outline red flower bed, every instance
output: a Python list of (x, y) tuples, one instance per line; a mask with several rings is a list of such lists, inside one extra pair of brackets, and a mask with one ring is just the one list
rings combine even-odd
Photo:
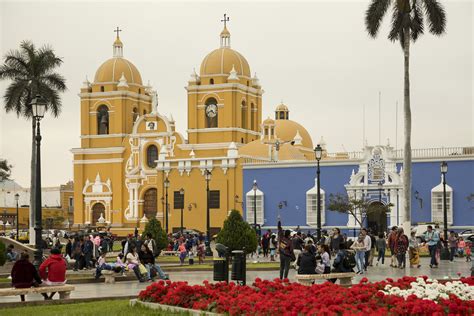
[[(402, 315), (474, 315), (474, 301), (463, 301), (452, 294), (449, 300), (442, 299), (437, 303), (433, 301), (420, 299), (413, 295), (406, 299), (392, 295), (386, 295), (380, 292), (388, 284), (405, 289), (410, 287), (410, 283), (416, 281), (415, 277), (406, 277), (394, 281), (390, 279), (370, 284), (367, 279), (363, 278), (360, 283), (348, 288), (330, 283), (316, 284), (310, 287), (295, 283), (290, 283), (287, 279), (282, 281), (278, 279), (271, 281), (256, 279), (252, 286), (240, 286), (233, 283), (218, 283), (212, 284), (206, 281), (201, 285), (190, 286), (185, 282), (160, 281), (149, 286), (139, 294), (139, 300), (189, 308), (233, 315)], [(460, 279), (464, 283), (474, 286), (474, 277)]]

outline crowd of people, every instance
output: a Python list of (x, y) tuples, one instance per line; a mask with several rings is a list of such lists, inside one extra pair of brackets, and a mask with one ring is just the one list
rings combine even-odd
[(354, 272), (358, 274), (367, 273), (369, 267), (373, 266), (384, 265), (387, 249), (390, 253), (390, 267), (404, 269), (408, 263), (411, 268), (420, 268), (420, 248), (427, 247), (430, 257), (430, 268), (438, 268), (440, 260), (440, 254), (444, 246), (449, 247), (450, 261), (453, 262), (455, 256), (465, 256), (466, 261), (471, 261), (471, 250), (473, 246), (472, 241), (466, 241), (451, 231), (446, 246), (439, 232), (429, 225), (423, 236), (417, 236), (414, 230), (408, 236), (401, 227), (393, 226), (389, 233), (380, 233), (376, 235), (366, 228), (361, 228), (359, 236), (351, 240), (337, 228), (333, 229), (330, 235), (323, 229), (320, 241), (309, 232), (305, 234), (298, 229), (296, 231), (284, 230), (280, 227), (275, 234), (270, 229), (260, 237), (257, 250), (254, 256), (270, 257), (270, 261), (275, 261), (278, 255), (280, 259), (280, 278), (287, 278), (290, 267), (294, 266), (300, 274), (310, 274), (336, 272)]

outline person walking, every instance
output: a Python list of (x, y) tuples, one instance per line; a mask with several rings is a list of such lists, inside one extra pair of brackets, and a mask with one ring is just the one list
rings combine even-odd
[(450, 263), (452, 263), (454, 262), (454, 258), (456, 254), (458, 247), (458, 239), (456, 236), (454, 231), (450, 231), (449, 238), (448, 236), (449, 253), (449, 257)]
[[(42, 281), (36, 269), (30, 261), (28, 253), (24, 252), (20, 254), (20, 258), (15, 263), (11, 271), (12, 287), (17, 288), (25, 288), (36, 287), (40, 285)], [(25, 295), (20, 295), (22, 303), (25, 301)]]
[(336, 254), (340, 248), (340, 246), (343, 242), (343, 237), (340, 233), (340, 229), (338, 228), (334, 228), (332, 231), (332, 235), (330, 239), (330, 249), (333, 254)]
[(397, 267), (397, 262), (395, 250), (396, 246), (397, 232), (398, 228), (397, 226), (393, 226), (387, 238), (387, 242), (389, 247), (391, 256), (391, 260), (390, 267)]
[(278, 242), (277, 244), (276, 235), (274, 234), (272, 234), (270, 238), (269, 244), (270, 256), (270, 261), (276, 261), (275, 258), (277, 246)]
[(417, 267), (415, 268), (420, 268), (421, 265), (419, 264), (420, 260), (419, 253), (419, 243), (417, 238), (416, 237), (416, 232), (412, 230), (411, 235), (409, 241), (409, 254), (410, 268)]
[(384, 264), (384, 261), (387, 243), (384, 237), (384, 235), (382, 231), (380, 234), (379, 232), (378, 238), (376, 241), (376, 248), (378, 255), (376, 265), (377, 267), (381, 259), (381, 263)]
[(361, 234), (355, 242), (351, 245), (351, 249), (355, 250), (356, 254), (356, 258), (357, 274), (363, 274), (365, 269), (365, 264), (366, 246), (364, 243), (365, 236)]
[(406, 264), (406, 253), (408, 249), (409, 244), (408, 237), (404, 234), (404, 230), (400, 227), (398, 230), (397, 242), (397, 246), (396, 251), (398, 263), (398, 268), (405, 268)]
[(82, 240), (77, 237), (75, 237), (74, 242), (72, 246), (72, 254), (74, 261), (75, 259), (74, 266), (74, 271), (78, 271), (78, 269), (82, 269), (82, 258), (83, 260), (82, 245), (83, 244)]
[(361, 234), (363, 237), (363, 241), (365, 248), (365, 263), (364, 268), (366, 272), (367, 270), (367, 269), (369, 265), (369, 260), (370, 252), (372, 247), (372, 243), (371, 238), (368, 234), (368, 232), (366, 228), (364, 228), (361, 230)]
[(268, 256), (269, 251), (270, 237), (269, 233), (267, 231), (267, 233), (263, 235), (261, 243), (262, 243), (262, 247), (263, 253), (264, 258), (267, 258)]
[(424, 236), (425, 240), (428, 245), (428, 247), (431, 259), (430, 262), (430, 268), (438, 268), (438, 262), (436, 256), (437, 249), (438, 247), (438, 243), (440, 242), (440, 238), (439, 233), (435, 230), (433, 230), (433, 228), (430, 224), (428, 227), (427, 225), (427, 230), (424, 234)]
[(291, 232), (290, 230), (285, 230), (283, 237), (281, 238), (279, 242), (280, 264), (280, 280), (288, 277), (291, 262), (295, 260), (295, 255), (293, 249), (293, 244), (290, 238)]
[(179, 253), (180, 265), (183, 265), (184, 263), (184, 261), (187, 255), (187, 252), (185, 244), (183, 241), (179, 241), (179, 245), (178, 250)]

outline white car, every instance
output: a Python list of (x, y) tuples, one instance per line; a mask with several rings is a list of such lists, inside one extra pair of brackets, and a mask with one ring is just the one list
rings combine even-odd
[(470, 230), (465, 230), (458, 234), (458, 236), (463, 238), (465, 240), (469, 239), (469, 237), (474, 236), (474, 230), (472, 229), (468, 229)]

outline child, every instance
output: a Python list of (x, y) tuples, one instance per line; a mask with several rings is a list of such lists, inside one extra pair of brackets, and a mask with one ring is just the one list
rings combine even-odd
[(184, 263), (185, 257), (186, 259), (187, 251), (185, 245), (182, 241), (179, 241), (179, 245), (178, 249), (180, 261), (180, 265), (183, 265)]
[(458, 250), (457, 248), (458, 255), (459, 257), (463, 257), (464, 255), (464, 251), (466, 247), (466, 242), (462, 239), (464, 238), (459, 237), (458, 242)]
[(472, 243), (469, 241), (464, 244), (466, 244), (465, 246), (466, 262), (468, 262), (472, 260), (471, 257), (471, 253)]

